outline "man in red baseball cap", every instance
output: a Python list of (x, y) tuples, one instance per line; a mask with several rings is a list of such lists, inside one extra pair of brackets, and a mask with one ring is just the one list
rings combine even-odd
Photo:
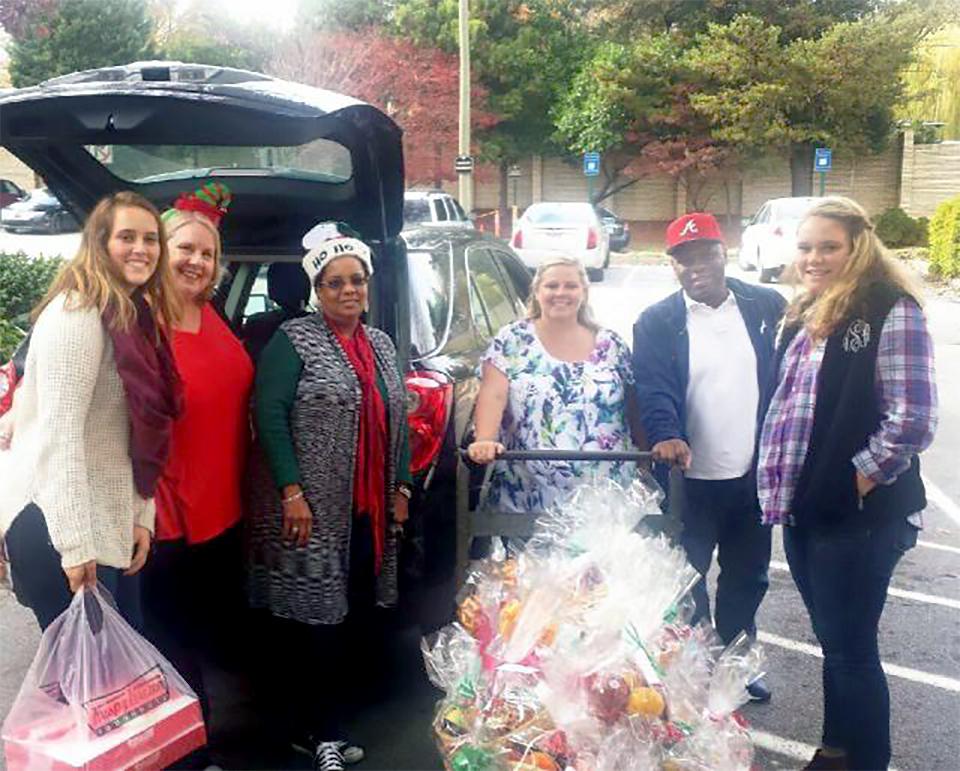
[[(667, 473), (673, 467), (680, 474), (678, 504), (683, 529), (679, 539), (691, 563), (703, 577), (692, 592), (697, 606), (694, 621), (712, 618), (705, 580), (715, 549), (719, 549), (720, 575), (712, 620), (720, 637), (728, 644), (742, 631), (756, 636), (755, 614), (767, 589), (771, 542), (770, 528), (761, 525), (755, 480), (755, 453), (760, 428), (775, 382), (774, 334), (786, 304), (778, 292), (726, 277), (725, 239), (714, 215), (695, 211), (672, 221), (666, 231), (666, 247), (681, 290), (644, 310), (634, 327), (633, 365), (642, 422), (657, 465), (656, 470), (665, 491), (670, 489)], [(753, 700), (768, 701), (771, 693), (762, 679), (747, 685)]]

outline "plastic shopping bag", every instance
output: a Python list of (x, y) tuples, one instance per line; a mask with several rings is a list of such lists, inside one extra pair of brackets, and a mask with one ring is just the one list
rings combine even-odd
[(41, 639), (39, 649), (2, 728), (8, 771), (41, 768), (55, 770), (162, 769), (207, 742), (198, 698), (169, 662), (128, 624), (116, 608), (108, 591), (100, 585), (77, 592), (67, 610), (49, 626)]

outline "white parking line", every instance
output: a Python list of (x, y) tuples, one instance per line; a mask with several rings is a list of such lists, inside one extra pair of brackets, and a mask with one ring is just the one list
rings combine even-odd
[(933, 503), (945, 513), (958, 525), (960, 525), (960, 507), (940, 488), (924, 475), (922, 479), (925, 487), (928, 500)]
[(749, 731), (755, 746), (782, 756), (808, 762), (813, 756), (817, 748), (812, 745), (797, 741), (780, 737), (751, 727)]
[[(884, 670), (888, 675), (939, 688), (960, 694), (960, 680), (941, 675), (934, 674), (898, 665), (883, 662), (882, 665)], [(819, 658), (824, 658), (821, 649), (817, 646), (800, 642), (762, 631), (758, 631), (758, 638), (761, 642), (795, 652)]]
[[(960, 610), (960, 600), (906, 590), (893, 587), (888, 587), (888, 595), (900, 598), (928, 604), (933, 604)], [(787, 563), (771, 559), (770, 568), (781, 571), (789, 572), (789, 567)]]
[(934, 542), (923, 540), (917, 540), (917, 546), (937, 550), (949, 552), (949, 553), (960, 554), (960, 548)]

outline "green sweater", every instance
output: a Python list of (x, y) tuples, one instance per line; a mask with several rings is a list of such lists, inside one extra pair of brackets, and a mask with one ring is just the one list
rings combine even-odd
[[(280, 329), (262, 351), (258, 364), (256, 378), (256, 407), (255, 412), (259, 438), (267, 457), (275, 483), (281, 489), (288, 485), (301, 484), (301, 477), (290, 426), (290, 415), (293, 409), (299, 380), (303, 367), (303, 362), (287, 335)], [(409, 434), (404, 429), (401, 433), (401, 447), (396, 476), (398, 482), (411, 485)], [(385, 404), (389, 396), (381, 373), (377, 370), (377, 387)]]

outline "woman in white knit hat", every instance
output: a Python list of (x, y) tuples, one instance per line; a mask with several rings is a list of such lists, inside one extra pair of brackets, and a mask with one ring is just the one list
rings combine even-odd
[(12, 410), (12, 442), (0, 455), (0, 532), (4, 537), (17, 599), (32, 610), (44, 630), (69, 604), (73, 592), (100, 581), (113, 594), (120, 610), (134, 626), (140, 624), (139, 588), (135, 578), (147, 559), (154, 522), (154, 491), (168, 454), (171, 426), (179, 410), (180, 384), (164, 329), (170, 329), (178, 314), (167, 268), (168, 253), (158, 212), (150, 202), (135, 193), (119, 192), (99, 202), (87, 220), (77, 255), (65, 265), (37, 309), (25, 370)]
[(322, 223), (305, 236), (303, 266), (313, 286), (319, 311), (284, 323), (261, 353), (255, 385), (256, 423), (271, 479), (257, 486), (251, 512), (251, 603), (272, 613), (276, 642), (284, 641), (282, 657), (305, 656), (311, 661), (301, 672), (311, 679), (298, 685), (291, 718), (292, 744), (313, 753), (316, 769), (336, 769), (363, 756), (360, 749), (346, 744), (339, 733), (337, 714), (343, 691), (343, 622), (378, 606), (393, 606), (397, 599), (397, 530), (406, 519), (411, 482), (404, 388), (393, 342), (384, 332), (361, 323), (373, 268), (370, 248), (340, 223)]

